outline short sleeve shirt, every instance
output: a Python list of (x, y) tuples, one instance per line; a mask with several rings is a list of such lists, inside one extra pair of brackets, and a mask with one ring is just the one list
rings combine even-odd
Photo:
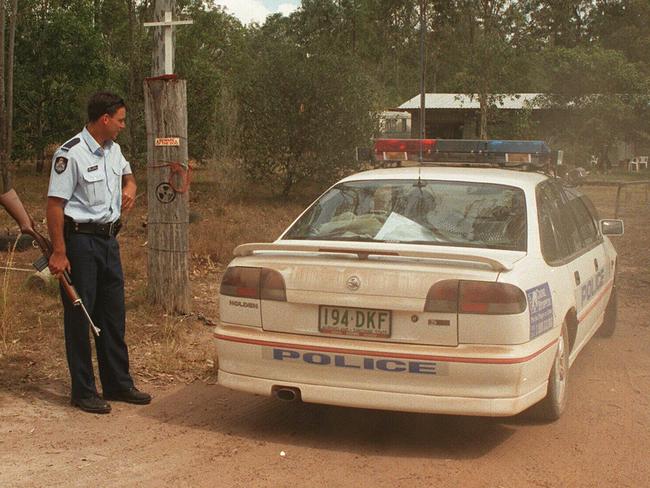
[(119, 145), (113, 141), (108, 141), (103, 147), (99, 145), (85, 127), (80, 133), (60, 147), (53, 156), (48, 196), (65, 199), (64, 214), (77, 222), (109, 223), (117, 220), (121, 213), (122, 191), (122, 176), (132, 173), (129, 162), (123, 156)]

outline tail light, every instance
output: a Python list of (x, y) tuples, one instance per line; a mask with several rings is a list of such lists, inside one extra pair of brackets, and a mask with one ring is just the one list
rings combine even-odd
[(286, 301), (286, 289), (283, 277), (278, 271), (266, 268), (263, 268), (261, 272), (261, 282), (260, 293), (261, 299), (279, 301)]
[(523, 291), (514, 285), (503, 283), (472, 281), (461, 281), (459, 296), (459, 313), (484, 314), (516, 314), (521, 313), (526, 310), (526, 297)]
[(458, 307), (458, 294), (459, 280), (444, 280), (437, 283), (431, 287), (428, 293), (425, 305), (425, 312), (457, 313)]
[(280, 301), (286, 301), (286, 291), (284, 279), (278, 271), (266, 268), (246, 267), (241, 267), (235, 266), (227, 269), (222, 279), (220, 290), (220, 295), (254, 299), (260, 299)]
[(260, 297), (259, 288), (261, 268), (243, 267), (232, 267), (227, 269), (222, 279), (220, 290), (220, 294), (230, 296), (257, 299)]
[(527, 303), (525, 294), (522, 290), (512, 284), (490, 282), (453, 280), (443, 280), (432, 286), (428, 293), (425, 305), (424, 312), (435, 312), (469, 314), (485, 314), (496, 315), (519, 314), (526, 310)]

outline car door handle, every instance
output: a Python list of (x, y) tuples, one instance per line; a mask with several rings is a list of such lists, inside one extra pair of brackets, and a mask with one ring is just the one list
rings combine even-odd
[(595, 270), (597, 271), (599, 270), (599, 266), (597, 258), (594, 258), (594, 262)]
[(580, 279), (580, 275), (578, 271), (575, 271), (574, 274), (575, 281), (576, 285), (580, 285), (581, 281)]

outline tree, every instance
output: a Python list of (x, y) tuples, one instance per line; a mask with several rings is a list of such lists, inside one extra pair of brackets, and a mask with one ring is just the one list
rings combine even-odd
[(481, 139), (488, 139), (488, 121), (495, 105), (503, 95), (520, 91), (525, 84), (521, 81), (526, 79), (527, 63), (524, 50), (514, 43), (521, 38), (519, 32), (523, 25), (524, 18), (518, 4), (504, 0), (481, 0), (477, 2), (470, 0), (458, 0), (455, 4), (457, 8), (453, 20), (457, 27), (455, 39), (451, 39), (455, 46), (446, 46), (458, 62), (452, 82), (463, 91), (477, 98), (480, 103), (479, 134)]
[(25, 157), (36, 157), (38, 167), (42, 168), (47, 144), (63, 142), (78, 130), (86, 120), (85, 103), (91, 92), (106, 86), (107, 68), (104, 39), (94, 24), (94, 12), (92, 4), (84, 0), (43, 2), (36, 0), (21, 2), (21, 22), (17, 31), (16, 48), (16, 71), (17, 117), (16, 148), (19, 155)]
[(225, 14), (220, 7), (207, 6), (200, 2), (185, 6), (185, 13), (195, 21), (177, 33), (177, 71), (181, 77), (192, 81), (188, 85), (188, 112), (191, 116), (188, 121), (189, 142), (193, 157), (200, 159), (236, 156), (238, 144), (239, 112), (235, 88), (249, 58), (244, 59), (246, 37), (244, 27), (233, 17)]
[(242, 153), (246, 170), (252, 177), (274, 184), (283, 196), (287, 196), (296, 183), (308, 177), (321, 181), (328, 181), (339, 176), (341, 171), (355, 167), (354, 150), (356, 146), (367, 144), (375, 128), (374, 110), (376, 106), (371, 80), (361, 72), (353, 57), (345, 56), (327, 49), (311, 50), (291, 35), (291, 20), (277, 16), (252, 33), (250, 48), (251, 57), (255, 56), (256, 61), (240, 84), (239, 99), (241, 104), (242, 142)]
[(528, 35), (549, 47), (573, 48), (591, 41), (590, 30), (591, 16), (595, 2), (591, 0), (530, 0), (524, 5), (529, 21)]
[[(7, 191), (12, 188), (10, 162), (12, 158), (13, 138), (14, 92), (14, 62), (15, 40), (17, 17), (17, 0), (6, 1), (2, 0), (0, 4), (0, 172), (2, 180), (2, 192)], [(5, 37), (9, 48), (5, 49)], [(8, 34), (5, 27), (8, 21)]]
[(555, 109), (557, 116), (549, 120), (544, 130), (552, 137), (570, 149), (575, 160), (585, 160), (588, 154), (606, 155), (617, 141), (637, 142), (649, 140), (650, 126), (648, 119), (650, 103), (650, 85), (648, 79), (640, 69), (638, 64), (629, 62), (621, 52), (595, 46), (585, 47), (550, 49), (545, 53), (545, 65), (549, 67), (547, 71), (548, 82), (545, 100), (547, 107)]

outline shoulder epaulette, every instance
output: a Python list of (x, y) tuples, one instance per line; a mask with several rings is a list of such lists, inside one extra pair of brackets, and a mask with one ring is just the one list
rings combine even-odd
[(80, 142), (80, 138), (79, 137), (75, 137), (64, 144), (61, 148), (63, 151), (67, 151), (71, 149), (73, 147)]

